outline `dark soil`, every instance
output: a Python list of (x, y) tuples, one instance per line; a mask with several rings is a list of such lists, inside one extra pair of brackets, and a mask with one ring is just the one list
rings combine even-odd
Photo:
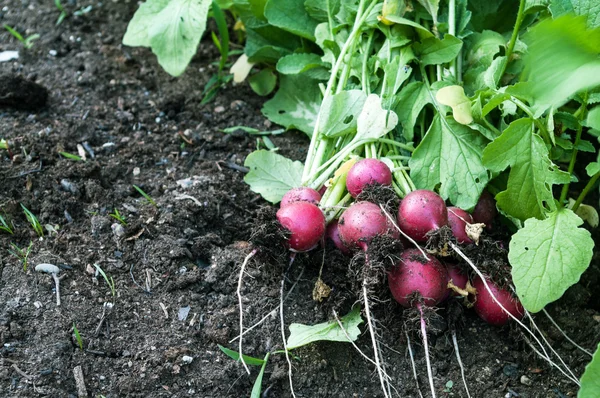
[[(0, 51), (20, 49), (21, 59), (0, 64), (0, 75), (33, 81), (48, 90), (47, 104), (36, 112), (0, 107), (0, 137), (9, 141), (10, 151), (0, 150), (0, 213), (14, 225), (14, 235), (0, 234), (0, 397), (63, 397), (80, 395), (74, 374), (81, 369), (87, 395), (94, 397), (248, 397), (259, 368), (253, 367), (251, 376), (218, 349), (217, 343), (235, 349), (238, 328), (237, 279), (242, 260), (252, 249), (249, 241), (259, 208), (267, 204), (243, 184), (243, 158), (257, 146), (254, 137), (224, 134), (219, 131), (230, 126), (271, 127), (260, 111), (263, 100), (243, 85), (225, 87), (211, 104), (200, 105), (204, 85), (216, 70), (211, 62), (219, 57), (208, 39), (184, 75), (175, 80), (163, 72), (148, 49), (125, 48), (119, 43), (137, 6), (136, 1), (62, 2), (70, 12), (91, 4), (92, 11), (80, 17), (70, 16), (56, 27), (58, 13), (52, 1), (0, 0), (0, 24), (9, 24), (27, 36), (37, 32), (42, 36), (27, 52), (7, 31), (0, 31)], [(573, 397), (578, 388), (536, 356), (512, 327), (491, 328), (468, 311), (458, 338), (472, 397)], [(297, 397), (378, 397), (382, 395), (374, 368), (348, 344), (320, 342), (295, 351), (293, 379)], [(322, 280), (334, 290), (321, 304), (311, 299), (323, 257), (322, 251), (299, 255), (287, 277), (286, 292), (298, 281), (284, 307), (286, 326), (293, 322), (312, 324), (332, 319), (333, 310), (343, 316), (358, 299), (346, 274), (348, 259), (334, 253), (327, 255)], [(403, 314), (383, 285), (372, 300), (385, 362), (400, 397), (418, 397), (402, 328)], [(591, 295), (599, 290), (597, 257), (588, 273), (549, 311), (571, 337), (591, 351), (600, 336), (599, 305)], [(248, 266), (243, 286), (244, 324), (249, 327), (278, 306), (281, 276), (286, 268), (272, 257), (257, 256)], [(430, 335), (434, 376), (439, 396), (466, 397), (446, 322), (441, 320)], [(283, 347), (277, 313), (244, 337), (244, 352), (257, 357)], [(263, 386), (264, 397), (290, 397), (285, 357), (275, 353), (267, 365)], [(541, 316), (536, 317), (549, 340), (578, 376), (589, 359), (570, 344)], [(302, 160), (308, 140), (298, 132), (272, 138), (284, 155)], [(63, 266), (61, 285), (62, 306), (56, 307), (53, 278), (33, 271), (40, 262)], [(421, 389), (429, 397), (422, 347), (416, 334), (412, 339)], [(30, 210), (48, 230), (39, 238), (26, 221), (20, 203)], [(8, 252), (12, 244), (25, 248), (32, 242), (27, 271), (19, 260)], [(370, 339), (363, 324), (358, 346), (372, 358)], [(79, 154), (78, 146), (91, 149), (85, 162), (66, 158), (60, 152)], [(93, 265), (99, 265), (115, 283), (115, 297)], [(157, 202), (155, 208), (132, 187), (137, 184)], [(109, 215), (117, 209), (126, 220), (126, 227)], [(42, 98), (35, 94), (28, 104), (11, 104), (26, 109)], [(81, 335), (82, 351), (73, 332), (74, 324)], [(443, 392), (448, 380), (455, 385)]]

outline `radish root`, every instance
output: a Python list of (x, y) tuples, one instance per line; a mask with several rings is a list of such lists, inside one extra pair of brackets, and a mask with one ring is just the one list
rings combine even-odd
[(461, 371), (461, 374), (466, 393), (468, 398), (471, 398), (468, 387), (465, 375), (464, 367), (460, 356), (458, 343), (457, 340), (456, 331), (452, 329), (452, 338), (458, 363)]
[(285, 331), (284, 308), (283, 301), (284, 303), (284, 292), (286, 276), (287, 273), (291, 267), (295, 258), (295, 253), (292, 253), (290, 257), (290, 264), (289, 262), (288, 270), (283, 273), (281, 282), (280, 293), (280, 306), (279, 304), (280, 322), (282, 339), (286, 360), (288, 364), (288, 375), (290, 387), (290, 390), (292, 397), (296, 398), (293, 387), (292, 369), (292, 365), (287, 347)]
[(427, 336), (426, 323), (424, 316), (423, 310), (421, 304), (416, 306), (420, 313), (420, 322), (422, 338), (424, 347), (427, 370), (428, 376), (432, 397), (436, 398), (435, 389), (432, 371), (430, 360), (429, 351), (428, 340)]
[[(241, 291), (242, 286), (243, 278), (247, 264), (252, 257), (257, 253), (258, 249), (255, 249), (247, 255), (242, 263), (239, 275), (238, 282), (237, 290), (236, 291), (238, 299), (239, 313), (239, 322), (240, 336), (244, 335), (243, 334), (243, 305)], [(246, 370), (247, 374), (250, 374), (250, 371), (244, 359), (242, 347), (243, 345), (243, 339), (239, 338), (238, 351), (240, 360)]]
[(542, 310), (547, 317), (559, 332), (572, 344), (581, 351), (593, 358), (593, 354), (589, 351), (579, 345), (568, 336), (563, 330), (555, 321), (546, 310), (547, 309), (542, 309)]
[(418, 392), (420, 397), (423, 398), (423, 396), (420, 390), (420, 387), (417, 375), (416, 366), (414, 359), (411, 342), (410, 339), (408, 332), (407, 333), (405, 329), (405, 333), (407, 341), (407, 346), (412, 366), (413, 374), (417, 389)]

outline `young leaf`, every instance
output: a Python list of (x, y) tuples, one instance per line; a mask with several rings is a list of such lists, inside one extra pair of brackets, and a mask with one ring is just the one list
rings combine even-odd
[(569, 174), (560, 170), (548, 159), (548, 150), (541, 137), (534, 132), (534, 126), (531, 119), (523, 118), (511, 123), (501, 136), (488, 145), (483, 152), (483, 164), (493, 172), (500, 172), (510, 166), (511, 167), (506, 190), (499, 193), (496, 197), (497, 204), (503, 211), (516, 218), (523, 220), (533, 217), (542, 219), (546, 212), (556, 210), (551, 184), (564, 184), (570, 181)]
[(471, 112), (471, 102), (465, 94), (463, 87), (456, 85), (444, 87), (437, 91), (436, 98), (438, 102), (444, 105), (452, 107), (454, 119), (459, 123), (464, 125), (468, 125), (474, 121)]
[(403, 128), (403, 134), (407, 141), (412, 141), (414, 137), (414, 126), (419, 115), (425, 106), (433, 102), (431, 95), (426, 85), (420, 81), (416, 81), (410, 83), (403, 88), (398, 95), (398, 102), (396, 106), (395, 111), (398, 116)]
[(518, 295), (524, 307), (531, 312), (538, 312), (548, 304), (560, 298), (568, 288), (579, 281), (581, 275), (587, 268), (592, 258), (594, 243), (589, 232), (582, 228), (578, 228), (583, 222), (577, 215), (570, 210), (562, 208), (548, 214), (547, 218), (543, 220), (532, 218), (525, 221), (524, 228), (513, 235), (509, 247), (509, 261), (512, 267), (512, 277)]
[(340, 0), (330, 0), (326, 1), (320, 0), (307, 0), (303, 3), (309, 15), (314, 19), (321, 22), (327, 22), (330, 16), (333, 16), (337, 14), (340, 8)]
[(600, 106), (597, 106), (589, 110), (586, 121), (583, 126), (589, 127), (596, 130), (600, 130)]
[(357, 129), (357, 118), (364, 106), (367, 99), (366, 94), (361, 90), (346, 90), (334, 95), (327, 97), (322, 104), (319, 117), (320, 121), (319, 126), (319, 132), (328, 137), (333, 137), (342, 136)]
[(446, 34), (443, 40), (433, 37), (428, 38), (419, 43), (415, 43), (415, 52), (419, 57), (421, 65), (436, 65), (449, 62), (457, 56), (463, 44), (462, 40), (448, 34)]
[(424, 39), (427, 38), (432, 38), (433, 34), (429, 30), (423, 26), (409, 19), (404, 18), (396, 15), (387, 15), (386, 20), (395, 24), (403, 25), (412, 27), (416, 30), (420, 38)]
[[(244, 361), (247, 365), (260, 366), (265, 365), (266, 359), (265, 360), (242, 354)], [(231, 358), (236, 361), (240, 361), (240, 356), (238, 351), (234, 351), (223, 346), (218, 344), (219, 349), (225, 354)]]
[(274, 72), (270, 69), (264, 69), (259, 72), (253, 75), (248, 78), (249, 83), (253, 91), (260, 96), (265, 96), (271, 93), (275, 88), (277, 80), (277, 77)]
[(349, 342), (348, 337), (353, 341), (357, 340), (361, 330), (358, 327), (363, 321), (360, 315), (360, 306), (355, 306), (347, 315), (343, 316), (340, 320), (345, 330), (341, 329), (336, 319), (335, 320), (314, 325), (306, 325), (294, 323), (289, 326), (290, 331), (290, 335), (287, 342), (287, 346), (288, 350), (294, 349), (311, 343), (317, 341), (328, 341)]
[(586, 366), (585, 371), (581, 378), (581, 386), (577, 396), (577, 398), (596, 398), (600, 393), (600, 344), (599, 344), (593, 357), (591, 362)]
[(357, 120), (357, 139), (374, 139), (381, 138), (395, 127), (398, 122), (398, 117), (394, 111), (389, 111), (382, 108), (381, 99), (377, 94), (370, 94), (365, 101), (364, 106)]
[(321, 57), (319, 55), (311, 53), (299, 53), (297, 54), (291, 54), (281, 58), (277, 63), (276, 69), (279, 73), (287, 75), (290, 74), (297, 74), (302, 73), (314, 68), (326, 66), (328, 65), (321, 61)]
[[(587, 24), (589, 28), (595, 28), (600, 26), (600, 3), (596, 0), (550, 0), (550, 10), (554, 19), (566, 14), (573, 14), (579, 16), (583, 16), (587, 17)], [(540, 2), (544, 0), (536, 0)]]
[(150, 47), (158, 59), (159, 64), (171, 75), (178, 76), (182, 74), (196, 52), (201, 37), (205, 29), (208, 11), (212, 0), (148, 0), (139, 7), (129, 24), (123, 40), (123, 45)]
[(248, 155), (245, 161), (245, 165), (250, 171), (245, 175), (244, 180), (249, 185), (251, 190), (259, 194), (266, 200), (274, 204), (279, 202), (285, 193), (291, 189), (300, 186), (303, 168), (302, 163), (288, 159), (274, 152), (266, 150), (260, 150), (252, 152)]
[(264, 358), (262, 366), (253, 386), (250, 398), (261, 398), (262, 381), (267, 363), (270, 355), (270, 353), (267, 353)]
[(465, 209), (472, 209), (476, 204), (489, 179), (488, 173), (481, 160), (483, 149), (488, 141), (479, 132), (458, 123), (451, 117), (443, 117), (436, 115), (430, 128), (424, 138), (414, 152), (409, 162), (411, 170), (410, 175), (417, 188), (428, 189), (433, 189), (441, 183), (440, 194), (444, 199), (449, 199), (455, 206)]
[(561, 106), (572, 96), (580, 91), (600, 85), (600, 60), (597, 55), (600, 51), (600, 28), (588, 31), (585, 18), (567, 15), (554, 20), (544, 20), (531, 29), (526, 36), (526, 41), (528, 45), (528, 54), (525, 59), (529, 75), (528, 88), (536, 106), (536, 116), (540, 115), (548, 108)]
[(310, 40), (315, 41), (314, 31), (318, 23), (309, 15), (304, 6), (304, 0), (267, 0), (264, 11), (265, 16), (271, 25), (275, 26), (292, 33)]
[(280, 87), (275, 96), (264, 104), (262, 111), (267, 118), (273, 122), (284, 126), (288, 129), (295, 128), (305, 133), (310, 136), (312, 134), (321, 103), (321, 94), (315, 80), (310, 79), (297, 75), (282, 75), (280, 78)]
[(418, 1), (428, 12), (432, 17), (434, 21), (436, 21), (439, 9), (439, 6), (440, 0), (418, 0)]

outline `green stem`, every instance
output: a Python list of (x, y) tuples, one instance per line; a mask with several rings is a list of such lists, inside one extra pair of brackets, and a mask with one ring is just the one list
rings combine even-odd
[[(574, 145), (570, 161), (568, 168), (568, 172), (570, 176), (572, 176), (575, 165), (578, 152), (578, 147), (580, 143), (582, 131), (582, 124), (581, 124), (583, 116), (587, 107), (587, 101), (588, 97), (587, 92), (584, 95), (583, 101), (579, 109), (574, 114), (579, 120), (579, 122), (574, 143)], [(562, 186), (559, 202), (562, 206), (566, 201), (570, 185), (570, 182)]]
[(572, 209), (573, 212), (576, 212), (578, 208), (581, 204), (598, 179), (599, 177), (600, 179), (600, 172), (598, 172), (590, 179), (577, 199)]
[[(456, 0), (449, 0), (449, 14), (448, 18), (449, 26), (449, 34), (456, 37)], [(450, 68), (451, 72), (455, 79), (459, 82), (457, 66), (457, 60), (455, 57), (450, 63)], [(461, 52), (459, 52), (458, 57), (461, 57)]]
[(500, 75), (500, 79), (504, 74), (509, 63), (517, 40), (519, 31), (525, 15), (524, 10), (525, 12), (525, 6), (526, 0), (520, 0), (519, 8), (517, 16), (510, 41), (509, 42), (505, 56), (506, 56), (506, 60), (503, 64)]

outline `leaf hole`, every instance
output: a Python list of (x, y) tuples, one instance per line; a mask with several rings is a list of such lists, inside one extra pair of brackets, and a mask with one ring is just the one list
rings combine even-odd
[(524, 250), (527, 251), (530, 249), (528, 247), (524, 247)]
[(278, 114), (284, 114), (287, 112), (284, 110), (280, 110), (279, 109)]
[(344, 124), (350, 124), (354, 118), (354, 115), (348, 115), (343, 121)]

